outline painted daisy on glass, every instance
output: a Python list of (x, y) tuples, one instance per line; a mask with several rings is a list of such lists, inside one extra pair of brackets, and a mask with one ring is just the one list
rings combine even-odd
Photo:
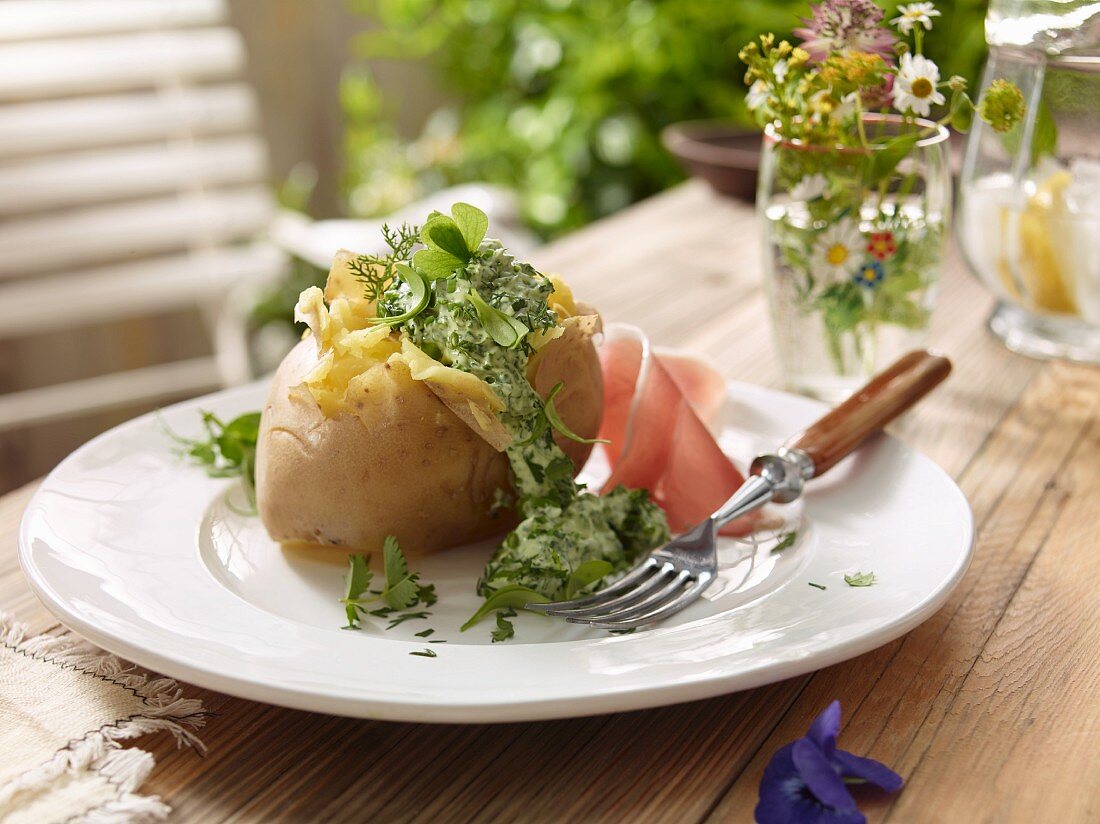
[(858, 261), (864, 242), (857, 225), (849, 219), (842, 219), (825, 229), (818, 238), (814, 251), (813, 260), (814, 273), (820, 280), (832, 281), (849, 277)]
[(964, 131), (976, 116), (1007, 132), (1024, 118), (1024, 98), (1007, 79), (992, 83), (977, 105), (968, 95), (966, 79), (955, 76), (944, 80), (936, 63), (925, 54), (926, 39), (936, 36), (934, 23), (941, 15), (932, 2), (903, 3), (890, 18), (874, 0), (822, 0), (811, 5), (810, 14), (794, 32), (800, 43), (765, 34), (739, 51), (746, 68), (747, 107), (765, 134), (757, 202), (765, 225), (770, 302), (779, 353), (790, 387), (830, 399), (842, 397), (906, 350), (919, 345), (930, 318), (947, 229), (951, 182), (947, 152), (949, 126)]

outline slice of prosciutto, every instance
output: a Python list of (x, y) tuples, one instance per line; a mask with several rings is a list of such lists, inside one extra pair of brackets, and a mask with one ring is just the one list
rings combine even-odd
[[(609, 325), (599, 352), (604, 378), (604, 415), (599, 436), (611, 442), (604, 446), (613, 472), (601, 491), (606, 492), (621, 484), (629, 488), (645, 488), (666, 514), (673, 534), (689, 529), (715, 512), (745, 480), (708, 429), (725, 396), (725, 382), (713, 368), (694, 356), (652, 348), (642, 330), (623, 324)], [(757, 519), (757, 512), (728, 524), (721, 533), (739, 536), (751, 531)]]

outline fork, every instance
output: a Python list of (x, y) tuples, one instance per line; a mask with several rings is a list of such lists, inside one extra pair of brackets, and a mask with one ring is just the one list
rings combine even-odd
[(718, 576), (717, 535), (722, 526), (771, 502), (790, 503), (800, 496), (806, 481), (820, 477), (867, 439), (904, 412), (947, 377), (952, 368), (949, 359), (925, 350), (916, 350), (906, 354), (853, 395), (772, 454), (759, 455), (751, 464), (749, 477), (716, 512), (684, 534), (650, 552), (642, 562), (615, 583), (587, 597), (566, 601), (527, 604), (527, 609), (610, 630), (628, 630), (661, 622), (695, 602)]

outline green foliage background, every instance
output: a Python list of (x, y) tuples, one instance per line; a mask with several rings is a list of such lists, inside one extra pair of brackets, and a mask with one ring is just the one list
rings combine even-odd
[[(785, 37), (809, 11), (809, 3), (791, 0), (352, 0), (352, 8), (379, 24), (354, 43), (358, 56), (425, 60), (458, 105), (435, 113), (418, 139), (405, 143), (396, 136), (391, 120), (399, 100), (384, 100), (363, 62), (348, 69), (341, 90), (346, 120), (346, 188), (350, 210), (357, 215), (384, 214), (432, 190), (458, 181), (485, 180), (516, 188), (525, 220), (545, 237), (574, 228), (682, 180), (682, 172), (659, 144), (659, 130), (670, 122), (724, 116), (747, 124), (739, 47), (766, 30)], [(936, 3), (942, 14), (926, 44), (926, 52), (940, 64), (942, 77), (959, 74), (976, 83), (984, 55), (984, 0)], [(888, 15), (898, 3), (886, 2)]]

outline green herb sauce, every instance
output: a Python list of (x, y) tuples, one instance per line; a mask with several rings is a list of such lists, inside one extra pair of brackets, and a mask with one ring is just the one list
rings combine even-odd
[[(448, 366), (473, 374), (490, 384), (507, 405), (501, 419), (514, 440), (506, 450), (519, 500), (515, 502), (522, 520), (489, 561), (478, 584), (478, 593), (487, 597), (506, 585), (520, 585), (553, 599), (596, 588), (605, 576), (629, 568), (639, 555), (668, 539), (667, 520), (645, 491), (620, 488), (602, 497), (584, 492), (584, 487), (574, 482), (572, 462), (554, 442), (551, 429), (546, 426), (542, 400), (527, 380), (526, 367), (533, 350), (524, 338), (517, 346), (503, 346), (487, 331), (468, 296), (473, 289), (491, 307), (519, 321), (531, 331), (554, 329), (559, 320), (547, 304), (553, 288), (549, 280), (527, 264), (519, 263), (494, 240), (484, 240), (450, 276), (432, 279), (430, 299), (423, 311), (395, 326), (428, 354)], [(413, 298), (408, 283), (395, 279), (383, 294), (379, 314), (395, 317), (407, 311)], [(594, 580), (577, 571), (584, 565), (605, 572)]]

